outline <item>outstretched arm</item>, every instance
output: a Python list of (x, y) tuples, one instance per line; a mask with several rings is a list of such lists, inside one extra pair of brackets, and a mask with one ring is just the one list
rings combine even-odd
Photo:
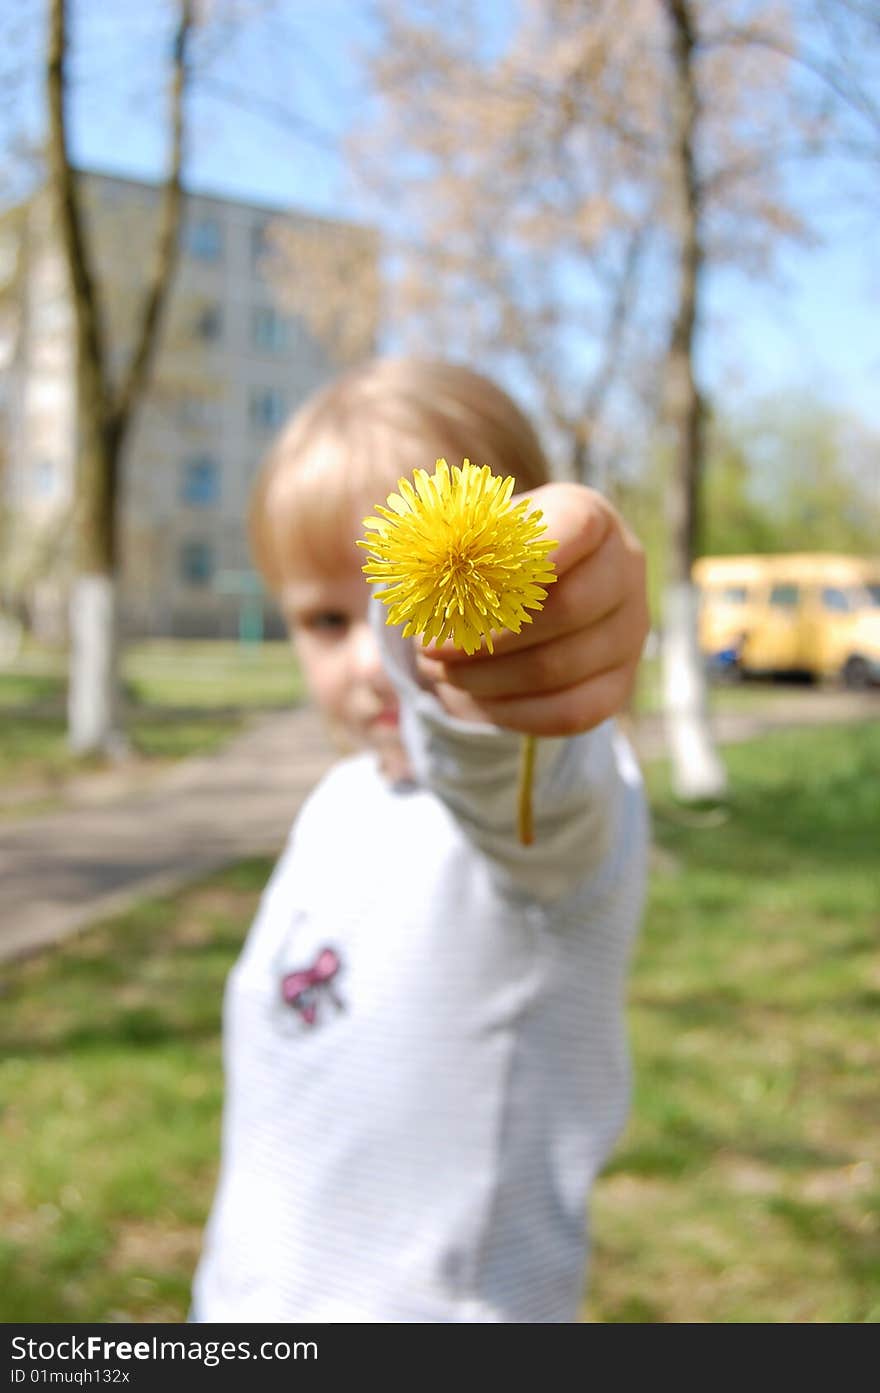
[(574, 735), (591, 729), (624, 708), (631, 692), (648, 627), (644, 551), (615, 509), (598, 492), (582, 486), (557, 482), (538, 489), (528, 495), (543, 512), (547, 535), (560, 543), (552, 555), (558, 576), (541, 611), (517, 634), (505, 632), (495, 636), (493, 656), (484, 648), (470, 657), (450, 644), (417, 652), (417, 668), (424, 685), (430, 686), (446, 711), (461, 721), (490, 723), (506, 729), (542, 736)]
[[(560, 577), (551, 587), (543, 610), (518, 634), (497, 634), (494, 656), (481, 652), (470, 657), (453, 648), (426, 650), (385, 627), (381, 606), (376, 605), (375, 619), (385, 647), (387, 664), (401, 692), (406, 742), (419, 779), (434, 789), (466, 834), (511, 886), (546, 901), (579, 891), (605, 872), (614, 875), (619, 856), (640, 863), (644, 850), (644, 807), (639, 774), (630, 750), (607, 719), (621, 709), (629, 696), (648, 626), (643, 551), (613, 508), (593, 490), (557, 483), (530, 494), (545, 513), (548, 534), (560, 542), (553, 556)], [(538, 740), (534, 795), (534, 845), (520, 846), (516, 833), (516, 789), (521, 747), (519, 732), (545, 737)]]

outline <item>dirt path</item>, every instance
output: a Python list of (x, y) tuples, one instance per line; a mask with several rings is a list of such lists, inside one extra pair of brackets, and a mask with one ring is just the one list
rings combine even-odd
[[(334, 758), (317, 717), (309, 708), (264, 718), (217, 755), (185, 761), (145, 788), (124, 788), (118, 780), (111, 797), (19, 823), (0, 825), (0, 959), (17, 957), (39, 949), (148, 895), (167, 893), (226, 864), (256, 854), (277, 855), (300, 804)], [(773, 700), (763, 711), (718, 713), (714, 723), (722, 743), (743, 740), (775, 728), (870, 719), (880, 715), (880, 695), (809, 691), (792, 693), (792, 700)], [(633, 732), (642, 759), (663, 753), (661, 718), (648, 717)]]
[(23, 955), (127, 906), (133, 899), (166, 892), (248, 855), (278, 853), (300, 803), (333, 760), (317, 715), (307, 708), (262, 719), (217, 754), (181, 762), (147, 790), (117, 792), (117, 797), (0, 827), (0, 959)]
[[(714, 712), (712, 722), (716, 737), (721, 744), (739, 743), (775, 729), (854, 722), (880, 718), (880, 691), (867, 692), (825, 691), (807, 687), (781, 691), (777, 687), (768, 692), (768, 703), (753, 710)], [(642, 759), (654, 759), (664, 753), (663, 721), (660, 715), (641, 718), (631, 735)]]

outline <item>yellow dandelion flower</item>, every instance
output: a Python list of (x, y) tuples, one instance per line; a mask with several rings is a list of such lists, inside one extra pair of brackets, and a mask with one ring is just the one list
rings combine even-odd
[(491, 631), (506, 629), (516, 633), (533, 620), (528, 610), (540, 610), (548, 593), (544, 587), (557, 579), (549, 553), (558, 543), (543, 538), (542, 514), (526, 499), (510, 507), (514, 478), (501, 478), (465, 459), (461, 468), (450, 469), (445, 459), (438, 459), (433, 477), (421, 469), (414, 471), (413, 480), (399, 479), (398, 490), (387, 497), (387, 507), (376, 506), (379, 517), (364, 518), (364, 526), (375, 535), (357, 542), (373, 556), (363, 569), (370, 582), (384, 585), (379, 597), (389, 608), (387, 624), (405, 623), (404, 636), (421, 635), (423, 644), (450, 641), (470, 655), (478, 649), (484, 637), (489, 654), (494, 652)]
[[(364, 518), (364, 525), (374, 536), (357, 542), (373, 557), (363, 569), (370, 582), (384, 585), (379, 597), (388, 607), (387, 624), (405, 623), (404, 636), (422, 635), (422, 643), (451, 641), (471, 656), (485, 639), (489, 653), (493, 653), (492, 629), (517, 632), (533, 619), (528, 611), (541, 609), (548, 593), (544, 587), (558, 579), (548, 554), (558, 543), (543, 538), (542, 514), (526, 499), (510, 507), (514, 478), (494, 476), (488, 467), (474, 467), (467, 458), (451, 471), (445, 459), (438, 459), (433, 477), (423, 470), (415, 470), (412, 483), (402, 478), (377, 517)], [(536, 739), (524, 736), (518, 800), (519, 837), (525, 845), (533, 841), (531, 797)]]

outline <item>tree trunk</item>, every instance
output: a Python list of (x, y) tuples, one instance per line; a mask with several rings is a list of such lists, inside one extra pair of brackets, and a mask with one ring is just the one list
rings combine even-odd
[(111, 757), (117, 757), (127, 753), (127, 742), (123, 733), (118, 708), (118, 624), (116, 586), (112, 575), (105, 573), (81, 574), (74, 579), (70, 600), (70, 645), (68, 708), (69, 746), (74, 753), (83, 754), (99, 751)]
[(669, 553), (662, 653), (665, 720), (676, 795), (687, 801), (720, 798), (726, 790), (726, 773), (714, 746), (709, 720), (707, 679), (697, 637), (697, 598), (690, 574), (695, 557), (704, 448), (703, 406), (693, 366), (703, 254), (701, 240), (701, 201), (693, 151), (699, 112), (693, 64), (694, 33), (689, 0), (663, 0), (669, 21), (673, 67), (673, 110), (674, 132), (672, 159), (680, 221), (678, 302), (667, 355), (667, 411), (674, 438), (674, 456), (666, 493)]
[(118, 655), (119, 645), (116, 571), (116, 514), (119, 447), (112, 431), (106, 424), (100, 396), (102, 387), (89, 356), (80, 351), (77, 375), (77, 426), (75, 536), (75, 576), (69, 597), (68, 746), (75, 755), (97, 753), (120, 758), (127, 750), (119, 706)]
[(183, 102), (187, 76), (187, 48), (193, 22), (193, 0), (180, 0), (173, 49), (170, 171), (163, 187), (155, 263), (145, 294), (126, 372), (117, 391), (110, 380), (100, 299), (75, 172), (71, 164), (66, 120), (67, 0), (51, 0), (46, 78), (49, 115), (49, 153), (61, 245), (69, 273), (77, 343), (77, 460), (75, 496), (76, 574), (70, 601), (70, 661), (68, 707), (68, 740), (75, 753), (121, 754), (126, 746), (119, 719), (118, 640), (118, 497), (123, 448), (135, 413), (145, 390), (176, 263), (182, 200)]

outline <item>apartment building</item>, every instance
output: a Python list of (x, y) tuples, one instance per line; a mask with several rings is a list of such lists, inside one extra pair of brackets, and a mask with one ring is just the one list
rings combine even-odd
[[(243, 596), (257, 586), (247, 553), (245, 519), (250, 488), (274, 433), (298, 403), (352, 360), (373, 352), (377, 323), (378, 283), (377, 238), (363, 227), (196, 194), (186, 196), (179, 264), (148, 391), (128, 443), (122, 483), (120, 596), (123, 630), (136, 635), (231, 636), (239, 631)], [(57, 635), (63, 630), (71, 556), (76, 425), (74, 328), (65, 270), (55, 235), (49, 192), (43, 189), (9, 222), (0, 251), (7, 282), (5, 322), (0, 338), (3, 365), (4, 479), (12, 568), (24, 582), (37, 627)], [(114, 366), (124, 361), (152, 252), (159, 193), (157, 187), (85, 171), (80, 177), (94, 241)], [(357, 267), (357, 282), (348, 286), (359, 329), (332, 341), (291, 310), (285, 288), (298, 273), (307, 280), (311, 270), (277, 259), (276, 230), (287, 227), (345, 248), (347, 265)], [(278, 614), (267, 598), (264, 619), (266, 632), (279, 630)]]

